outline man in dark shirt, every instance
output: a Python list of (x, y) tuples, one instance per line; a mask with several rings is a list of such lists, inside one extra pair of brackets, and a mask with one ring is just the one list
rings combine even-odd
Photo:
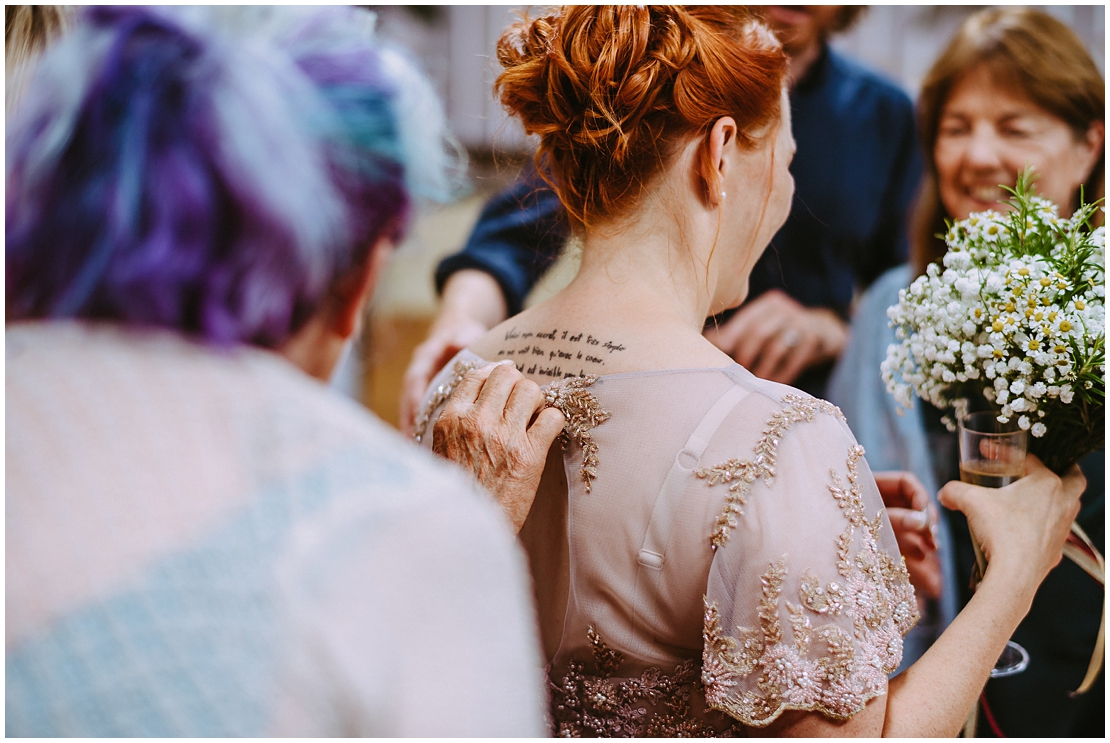
[[(829, 49), (828, 35), (849, 25), (860, 9), (840, 6), (770, 7), (767, 14), (791, 59), (790, 98), (797, 152), (791, 166), (796, 188), (791, 214), (753, 271), (748, 299), (739, 310), (714, 318), (707, 324), (706, 337), (758, 376), (792, 384), (821, 397), (833, 362), (842, 350), (847, 334), (847, 316), (854, 292), (907, 257), (904, 221), (922, 173), (914, 133), (912, 102), (898, 87)], [(417, 349), (405, 379), (401, 419), (403, 430), (410, 430), (417, 406), (431, 377), (459, 350), (478, 339), (490, 328), (521, 310), (525, 296), (557, 257), (570, 232), (557, 198), (533, 172), (488, 202), (464, 249), (439, 264), (435, 282), (444, 300), (428, 340)]]

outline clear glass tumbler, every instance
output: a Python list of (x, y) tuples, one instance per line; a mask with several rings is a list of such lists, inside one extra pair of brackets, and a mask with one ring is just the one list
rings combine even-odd
[(1007, 423), (1000, 422), (995, 412), (970, 413), (959, 420), (961, 481), (985, 487), (998, 488), (1008, 485), (1023, 476), (1028, 437), (1027, 432), (1020, 429), (1013, 418)]

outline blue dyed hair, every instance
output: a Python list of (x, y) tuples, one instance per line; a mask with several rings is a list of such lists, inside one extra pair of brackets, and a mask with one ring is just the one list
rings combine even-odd
[(7, 136), (7, 318), (86, 318), (174, 328), (222, 345), (242, 342), (277, 347), (320, 308), (330, 287), (366, 260), (369, 249), (380, 236), (398, 239), (405, 227), (411, 194), (445, 197), (451, 188), (443, 116), (429, 85), (401, 55), (373, 40), (368, 13), (354, 8), (125, 8), (88, 8), (72, 31), (43, 57)]

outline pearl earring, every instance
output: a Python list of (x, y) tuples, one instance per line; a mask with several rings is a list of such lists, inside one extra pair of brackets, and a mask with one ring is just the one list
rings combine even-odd
[(726, 192), (722, 190), (720, 193), (720, 200), (724, 200), (727, 194)]

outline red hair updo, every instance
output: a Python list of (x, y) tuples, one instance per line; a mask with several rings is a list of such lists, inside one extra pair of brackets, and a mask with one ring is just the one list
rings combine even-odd
[[(679, 145), (693, 136), (705, 136), (717, 120), (728, 115), (737, 121), (742, 145), (752, 146), (754, 132), (778, 119), (780, 95), (788, 58), (754, 10), (741, 6), (563, 6), (538, 19), (517, 21), (502, 34), (496, 51), (504, 70), (494, 84), (504, 108), (521, 119), (527, 133), (541, 137), (535, 160), (543, 176), (554, 188), (573, 220), (583, 226), (618, 214), (636, 203), (645, 186), (666, 166)], [(701, 156), (708, 167), (708, 151), (704, 147)], [(702, 167), (709, 179), (716, 169)]]

